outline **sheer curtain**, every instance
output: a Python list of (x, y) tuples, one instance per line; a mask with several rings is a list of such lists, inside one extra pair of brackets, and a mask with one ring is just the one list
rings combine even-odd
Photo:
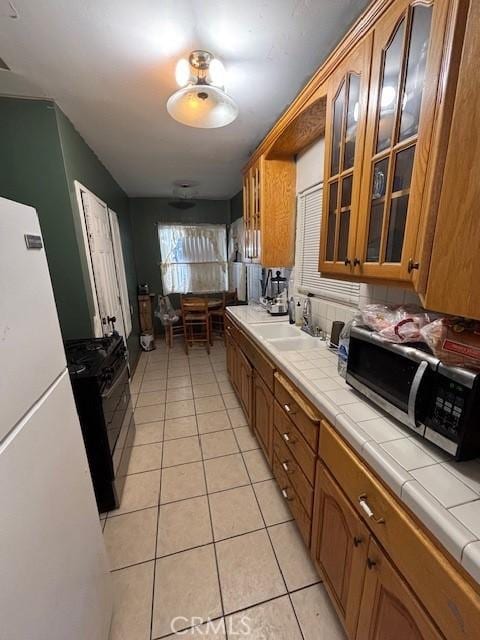
[(228, 289), (227, 246), (226, 225), (203, 225), (159, 224), (158, 228), (161, 257), (161, 268), (164, 294), (193, 292), (198, 293), (204, 293), (216, 291), (223, 291)]

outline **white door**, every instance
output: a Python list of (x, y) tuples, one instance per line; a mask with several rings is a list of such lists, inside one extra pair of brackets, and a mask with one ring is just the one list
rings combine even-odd
[(0, 600), (0, 639), (5, 640), (107, 640), (112, 610), (110, 574), (85, 450), (68, 374), (66, 370), (8, 438), (0, 444), (0, 571), (1, 577)]
[(108, 206), (85, 188), (80, 187), (81, 202), (85, 221), (88, 246), (87, 257), (90, 257), (92, 270), (91, 274), (93, 293), (98, 305), (98, 319), (94, 322), (96, 335), (99, 337), (110, 333), (112, 329), (110, 318), (116, 318), (115, 327), (120, 334), (125, 337), (125, 331), (120, 293), (117, 278), (109, 218)]
[(45, 252), (38, 219), (35, 209), (0, 197), (0, 289), (2, 298), (0, 304), (0, 361), (2, 368), (0, 375), (0, 442), (62, 372), (67, 366)]
[(124, 258), (119, 224), (117, 214), (109, 208), (111, 233), (116, 269), (117, 278), (119, 289), (125, 329), (124, 338), (128, 338), (132, 330), (131, 313), (128, 292)]

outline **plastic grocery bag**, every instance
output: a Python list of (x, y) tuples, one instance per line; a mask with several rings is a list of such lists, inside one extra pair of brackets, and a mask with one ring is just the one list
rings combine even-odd
[(432, 351), (444, 364), (452, 366), (462, 366), (475, 369), (480, 369), (480, 322), (461, 318), (450, 317), (452, 318), (439, 318), (421, 329), (422, 336)]
[(168, 296), (158, 296), (158, 305), (155, 311), (155, 316), (160, 319), (163, 326), (167, 325), (172, 324), (178, 321), (179, 317), (174, 310), (172, 305)]
[(432, 314), (415, 305), (405, 305), (395, 306), (391, 305), (371, 304), (364, 307), (361, 311), (362, 322), (367, 326), (376, 332), (384, 339), (389, 342), (398, 343), (421, 342), (425, 339), (421, 333), (421, 328), (427, 325), (439, 316)]

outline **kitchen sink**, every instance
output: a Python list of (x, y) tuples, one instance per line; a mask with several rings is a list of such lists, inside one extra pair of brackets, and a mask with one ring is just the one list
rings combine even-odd
[(289, 337), (281, 339), (270, 339), (268, 341), (272, 346), (280, 351), (300, 351), (316, 349), (322, 347), (322, 342), (317, 338), (296, 336), (298, 337)]
[(294, 337), (299, 335), (299, 329), (289, 324), (283, 323), (266, 323), (264, 324), (252, 325), (251, 328), (252, 332), (261, 337), (266, 339)]

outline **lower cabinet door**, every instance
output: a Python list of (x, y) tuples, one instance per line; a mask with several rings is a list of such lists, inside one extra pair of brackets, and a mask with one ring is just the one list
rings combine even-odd
[[(311, 546), (312, 556), (318, 570), (323, 577), (325, 585), (330, 595), (350, 638), (355, 638), (368, 551), (369, 532), (331, 475), (321, 463), (317, 461), (317, 466)], [(380, 639), (386, 640), (389, 635)]]
[(356, 640), (441, 640), (445, 637), (440, 633), (413, 593), (373, 539), (369, 542), (367, 565)]
[(273, 447), (273, 395), (259, 374), (255, 370), (253, 381), (254, 411), (254, 430), (264, 451), (270, 466), (272, 465)]
[(238, 386), (239, 398), (246, 415), (249, 426), (252, 428), (253, 422), (253, 369), (250, 363), (241, 350), (237, 348), (238, 381)]

